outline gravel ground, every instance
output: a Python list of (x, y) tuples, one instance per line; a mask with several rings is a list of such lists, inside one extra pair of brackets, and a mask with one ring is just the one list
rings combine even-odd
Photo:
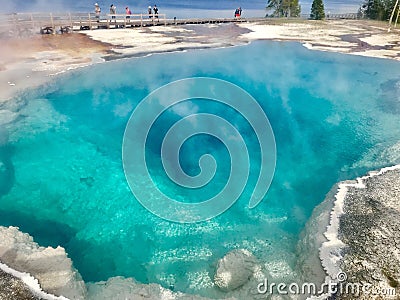
[(0, 270), (0, 300), (38, 300), (42, 298), (34, 296), (32, 292), (28, 288), (21, 280), (11, 275)]
[[(365, 180), (366, 189), (350, 188), (344, 203), (344, 214), (340, 219), (339, 238), (347, 245), (341, 265), (341, 269), (347, 274), (347, 282), (360, 284), (359, 286), (367, 287), (367, 292), (361, 291), (357, 297), (351, 293), (342, 292), (337, 299), (384, 299), (400, 299), (400, 211), (400, 169), (385, 172), (381, 175), (372, 177)], [(394, 291), (397, 296), (393, 296)]]

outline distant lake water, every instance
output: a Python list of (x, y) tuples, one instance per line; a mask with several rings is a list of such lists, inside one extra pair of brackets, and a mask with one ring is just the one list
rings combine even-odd
[[(108, 12), (108, 9), (112, 3), (117, 7), (117, 13), (123, 13), (125, 7), (129, 6), (133, 13), (145, 13), (148, 6), (156, 4), (159, 8), (161, 13), (165, 13), (171, 17), (176, 16), (177, 18), (192, 17), (231, 17), (235, 8), (241, 6), (243, 10), (243, 16), (248, 17), (260, 17), (265, 16), (265, 9), (267, 1), (257, 0), (246, 1), (240, 0), (234, 0), (230, 1), (222, 0), (197, 0), (199, 1), (167, 0), (158, 1), (142, 0), (137, 1), (129, 0), (98, 0), (103, 12)], [(92, 11), (95, 0), (76, 1), (66, 0), (32, 0), (28, 1), (18, 0), (14, 1), (6, 0), (1, 6), (0, 13), (22, 12), (31, 11), (35, 12), (50, 11), (54, 12), (69, 11), (74, 11), (87, 12)], [(341, 0), (330, 0), (324, 1), (326, 12), (335, 13), (352, 12), (356, 12), (363, 0), (351, 0), (347, 1)], [(300, 0), (302, 10), (302, 14), (309, 14), (312, 0)]]

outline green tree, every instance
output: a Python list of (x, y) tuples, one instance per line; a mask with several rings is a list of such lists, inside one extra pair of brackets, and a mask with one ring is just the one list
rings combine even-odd
[[(278, 17), (282, 16), (281, 15), (281, 0), (268, 0), (266, 8), (268, 12), (272, 10), (272, 12), (271, 16)], [(268, 13), (267, 15), (269, 15)]]
[(278, 17), (298, 17), (300, 16), (301, 8), (298, 0), (268, 0), (266, 9), (272, 12), (271, 16)]
[(395, 0), (365, 0), (365, 1), (361, 7), (361, 9), (365, 17), (372, 19), (379, 20), (388, 20), (393, 9), (395, 4)]
[(323, 0), (313, 0), (312, 6), (311, 7), (311, 11), (310, 18), (316, 20), (321, 20), (325, 18), (325, 16)]

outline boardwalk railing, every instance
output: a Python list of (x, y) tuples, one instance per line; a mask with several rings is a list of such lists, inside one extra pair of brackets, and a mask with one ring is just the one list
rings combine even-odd
[(344, 13), (342, 14), (326, 14), (326, 19), (360, 19), (362, 16), (360, 14), (356, 13)]
[(167, 25), (195, 24), (214, 23), (244, 22), (249, 19), (235, 18), (217, 18), (167, 19), (166, 14), (150, 14), (146, 13), (126, 15), (127, 14), (102, 14), (98, 16), (94, 13), (14, 13), (16, 14), (0, 15), (0, 34), (5, 34), (19, 36), (28, 36), (38, 32), (45, 33), (68, 32), (72, 31), (117, 28), (140, 27), (150, 26)]
[[(325, 19), (327, 20), (331, 20), (348, 19), (359, 19), (363, 18), (357, 13), (350, 13), (334, 14), (326, 13), (325, 15)], [(310, 19), (310, 14), (301, 14), (300, 17), (302, 19)]]
[(16, 13), (14, 14), (0, 15), (0, 32), (5, 32), (10, 31), (20, 36), (27, 35), (38, 32), (47, 33), (54, 33), (57, 31), (66, 32), (76, 30), (105, 28), (126, 27), (165, 25), (167, 21), (165, 14), (152, 15), (146, 14), (133, 14), (129, 15), (121, 14), (112, 15), (108, 14), (102, 14), (98, 16), (94, 13)]
[(108, 28), (115, 28), (138, 27), (160, 25), (166, 25), (167, 20), (165, 14), (129, 14), (131, 15), (119, 14), (112, 15), (110, 14), (97, 16), (92, 13), (90, 13), (84, 18), (75, 19), (71, 26), (73, 30), (78, 29), (80, 30), (85, 29)]
[[(146, 13), (126, 15), (127, 14), (102, 14), (98, 16), (94, 13), (14, 13), (16, 14), (0, 15), (0, 34), (4, 34), (20, 36), (27, 36), (37, 32), (45, 33), (68, 32), (72, 31), (102, 29), (152, 26), (163, 25), (199, 24), (212, 23), (244, 22), (250, 19), (234, 18), (217, 18), (167, 19), (166, 14), (150, 14)], [(253, 19), (257, 21), (262, 19)]]
[(83, 18), (87, 18), (89, 14), (80, 13), (76, 13), (72, 14), (68, 13), (19, 13), (17, 14), (1, 15), (0, 20), (1, 31), (3, 32), (7, 30), (17, 34), (20, 36), (29, 35), (34, 32), (45, 30), (49, 33), (55, 33), (56, 30), (72, 30), (76, 21)]

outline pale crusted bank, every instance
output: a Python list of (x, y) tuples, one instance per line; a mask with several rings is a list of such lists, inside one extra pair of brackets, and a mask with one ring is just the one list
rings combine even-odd
[[(368, 175), (355, 180), (342, 182), (334, 186), (326, 198), (314, 211), (303, 232), (303, 236), (299, 243), (299, 267), (302, 272), (304, 282), (314, 282), (318, 286), (324, 282), (338, 282), (338, 292), (332, 294), (327, 291), (319, 300), (332, 296), (337, 299), (398, 299), (388, 293), (399, 295), (400, 259), (399, 229), (400, 225), (400, 164), (372, 172)], [(362, 287), (369, 287), (370, 293), (362, 293)], [(357, 289), (353, 292), (346, 292), (346, 288), (351, 291), (355, 285)]]

